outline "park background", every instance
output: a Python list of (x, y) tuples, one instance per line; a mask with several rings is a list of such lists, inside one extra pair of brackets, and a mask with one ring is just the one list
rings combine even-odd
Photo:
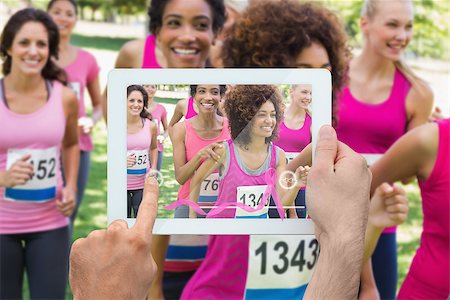
[[(72, 43), (89, 51), (95, 56), (101, 68), (100, 78), (102, 90), (105, 88), (108, 71), (113, 68), (118, 51), (125, 42), (131, 39), (146, 37), (147, 31), (146, 9), (149, 0), (77, 0), (79, 7), (79, 20), (72, 36)], [(405, 54), (405, 60), (421, 78), (428, 82), (434, 93), (435, 105), (441, 108), (445, 117), (450, 117), (450, 0), (420, 0), (415, 2), (414, 36)], [(106, 172), (107, 151), (106, 142), (107, 135), (105, 123), (100, 120), (93, 133), (95, 148), (91, 157), (91, 171), (83, 202), (76, 221), (73, 239), (86, 236), (92, 230), (106, 228), (106, 193), (107, 189)], [(419, 243), (422, 229), (422, 214), (420, 193), (416, 181), (405, 186), (410, 204), (410, 209), (407, 221), (399, 227), (397, 235), (398, 242), (399, 274), (398, 286), (402, 283)], [(358, 53), (362, 43), (362, 37), (358, 25), (361, 1), (340, 1), (326, 0), (321, 2), (336, 12), (341, 18), (349, 35), (354, 54)], [(175, 200), (179, 186), (173, 177), (172, 147), (168, 138), (165, 143), (164, 157), (162, 171), (164, 183), (160, 191), (161, 202), (167, 203)], [(0, 0), (0, 29), (2, 30), (9, 17), (17, 10), (29, 6), (45, 9), (48, 1), (42, 0)], [(168, 111), (168, 118), (171, 117), (178, 95), (173, 96), (160, 98), (161, 103), (165, 105)], [(26, 283), (24, 289), (24, 298), (29, 299)], [(71, 291), (68, 287), (66, 298), (72, 299)], [(85, 99), (90, 108), (90, 100), (87, 93)]]

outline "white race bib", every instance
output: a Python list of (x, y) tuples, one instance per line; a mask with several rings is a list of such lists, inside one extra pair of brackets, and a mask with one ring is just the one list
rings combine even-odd
[(5, 199), (13, 201), (42, 202), (53, 200), (56, 196), (57, 172), (59, 166), (59, 162), (57, 156), (57, 150), (55, 146), (51, 148), (43, 149), (8, 149), (6, 169), (9, 169), (17, 160), (26, 155), (31, 155), (29, 161), (33, 166), (34, 171), (30, 179), (23, 185), (5, 189)]
[[(243, 186), (237, 187), (237, 202), (248, 206), (254, 209), (259, 205), (262, 200), (265, 191), (268, 185), (259, 185), (257, 186)], [(238, 207), (236, 209), (236, 218), (268, 218), (268, 208), (270, 201), (270, 194), (265, 204), (260, 211), (252, 212), (248, 212)]]
[(301, 299), (312, 276), (313, 271), (319, 255), (319, 246), (318, 242), (313, 235), (265, 235), (255, 235), (250, 236), (249, 249), (249, 262), (246, 286), (245, 299), (258, 299), (262, 298), (269, 299)]
[(68, 85), (75, 94), (78, 100), (80, 101), (81, 100), (80, 93), (81, 95), (81, 90), (80, 83), (78, 82), (69, 82)]
[(199, 201), (200, 206), (207, 204), (206, 206), (210, 206), (214, 203), (216, 202), (218, 194), (219, 182), (219, 174), (217, 173), (212, 173), (202, 182), (200, 190), (199, 198), (198, 203)]
[(127, 174), (132, 175), (141, 175), (146, 174), (149, 163), (148, 151), (146, 150), (129, 150), (131, 151), (127, 151), (127, 156), (134, 154), (135, 160), (136, 158), (136, 163), (131, 167), (127, 167)]
[(299, 153), (300, 152), (285, 152), (287, 163), (291, 162)]

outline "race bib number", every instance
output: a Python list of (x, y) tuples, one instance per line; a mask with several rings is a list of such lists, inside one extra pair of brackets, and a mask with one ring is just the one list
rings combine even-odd
[(57, 158), (57, 151), (56, 146), (52, 148), (44, 149), (9, 149), (7, 153), (7, 160), (6, 169), (9, 169), (17, 160), (26, 155), (32, 155), (29, 161), (33, 166), (33, 173), (28, 181), (23, 185), (5, 189), (5, 199), (12, 201), (37, 202), (44, 202), (52, 200), (56, 197), (57, 172), (59, 165)]
[(141, 175), (146, 174), (149, 163), (148, 154), (148, 150), (129, 150), (131, 151), (127, 151), (127, 156), (133, 155), (133, 153), (136, 160), (135, 164), (131, 167), (127, 167), (127, 174), (132, 175)]
[[(263, 199), (264, 193), (268, 185), (259, 185), (257, 186), (245, 186), (237, 187), (237, 202), (241, 203), (254, 209), (258, 206)], [(270, 201), (270, 194), (264, 206), (259, 210), (255, 212), (248, 212), (238, 207), (236, 209), (236, 218), (268, 218), (268, 208)]]
[(260, 299), (263, 295), (266, 299), (270, 298), (277, 299), (301, 299), (312, 276), (313, 271), (319, 255), (319, 246), (318, 242), (313, 235), (268, 235), (264, 236), (258, 235), (250, 236), (249, 249), (249, 262), (245, 295), (245, 299)]
[(286, 158), (286, 162), (288, 163), (292, 161), (299, 153), (300, 152), (285, 152)]
[(78, 82), (69, 82), (68, 85), (75, 94), (78, 100), (80, 101), (81, 100), (80, 93), (81, 95), (81, 90), (80, 83)]
[(217, 200), (219, 184), (219, 175), (218, 173), (214, 173), (212, 174), (211, 174), (202, 182), (200, 190), (199, 199), (200, 206), (204, 206), (205, 203), (210, 204), (209, 206), (214, 203)]

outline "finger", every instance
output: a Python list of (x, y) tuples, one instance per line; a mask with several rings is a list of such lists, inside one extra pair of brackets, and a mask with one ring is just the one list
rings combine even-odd
[(18, 160), (24, 162), (25, 162), (31, 158), (31, 156), (32, 155), (28, 154), (23, 156)]
[(128, 223), (124, 220), (119, 219), (114, 221), (108, 226), (107, 232), (108, 231), (117, 231), (121, 230), (128, 229)]
[(132, 229), (140, 231), (145, 237), (150, 237), (151, 235), (157, 213), (158, 198), (159, 194), (158, 182), (154, 176), (147, 176), (145, 181), (142, 201), (140, 205), (135, 225)]
[(334, 163), (336, 158), (337, 152), (337, 138), (336, 134), (334, 130), (331, 126), (325, 125), (320, 128), (319, 135), (315, 151), (315, 160), (311, 171), (317, 171), (330, 173), (334, 171)]

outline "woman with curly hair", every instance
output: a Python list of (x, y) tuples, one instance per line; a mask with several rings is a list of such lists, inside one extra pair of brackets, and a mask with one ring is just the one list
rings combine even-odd
[[(284, 151), (271, 143), (277, 135), (279, 123), (283, 116), (283, 99), (277, 87), (269, 85), (236, 85), (226, 94), (224, 107), (227, 116), (233, 116), (229, 122), (231, 137), (219, 151), (219, 160), (208, 159), (199, 168), (192, 179), (190, 197), (191, 203), (190, 217), (194, 219), (197, 215), (195, 210), (201, 182), (215, 170), (219, 168), (219, 192), (215, 208), (208, 213), (207, 217), (218, 218), (258, 218), (277, 217), (284, 212), (283, 206), (291, 206), (297, 192), (295, 188), (287, 189), (280, 184), (281, 175), (284, 171), (286, 164)], [(238, 299), (259, 296), (262, 280), (249, 270), (256, 268), (257, 261), (252, 261), (249, 252), (259, 251), (251, 247), (258, 244), (260, 238), (255, 236), (211, 236), (208, 245), (208, 252), (202, 264), (183, 291), (182, 299), (202, 299), (214, 295), (219, 299)], [(289, 273), (283, 273), (270, 277), (270, 284), (274, 289), (272, 296), (280, 296), (288, 290), (276, 290), (280, 286), (286, 286), (288, 281), (295, 291), (301, 291), (304, 286), (305, 278), (289, 277)], [(303, 177), (296, 184), (303, 187), (308, 168), (299, 167), (295, 175)], [(269, 204), (275, 203), (278, 214), (270, 214)], [(317, 259), (308, 256), (310, 273)], [(317, 241), (311, 236), (310, 241), (317, 252)], [(264, 199), (266, 189), (271, 190)], [(271, 194), (274, 200), (268, 200)], [(294, 292), (291, 296), (299, 294)]]

